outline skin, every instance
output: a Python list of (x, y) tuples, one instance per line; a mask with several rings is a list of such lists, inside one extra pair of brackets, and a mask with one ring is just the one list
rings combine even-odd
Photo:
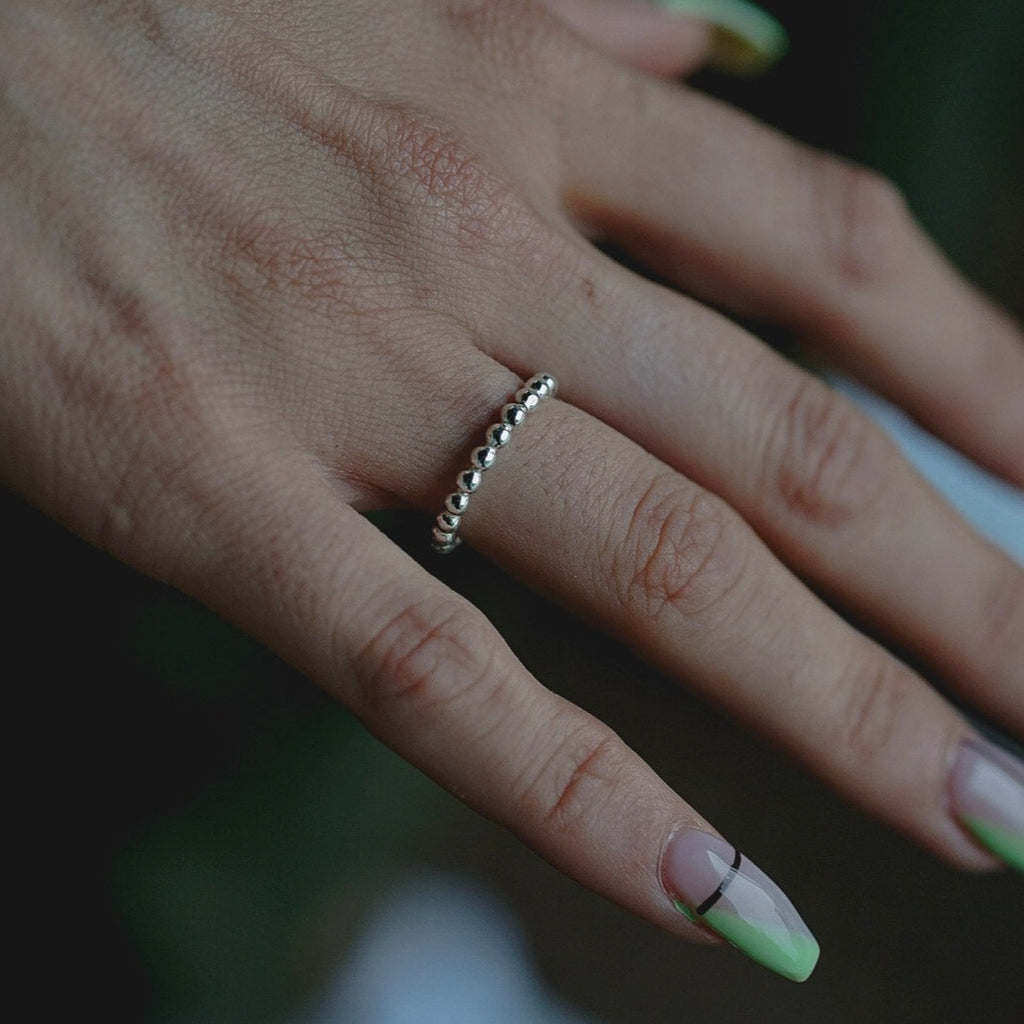
[[(132, 3), (7, 0), (0, 4), (0, 473), (9, 486), (96, 545), (199, 599), (307, 672), (397, 751), (582, 883), (683, 938), (708, 939), (672, 907), (658, 872), (667, 837), (680, 825), (714, 830), (599, 721), (534, 680), (484, 618), (381, 535), (359, 511), (402, 506), (424, 511), (424, 533), (465, 456), (520, 378), (544, 369), (562, 384), (476, 494), (460, 535), (495, 562), (602, 627), (790, 752), (840, 793), (953, 863), (972, 870), (994, 866), (947, 811), (947, 772), (969, 726), (929, 685), (813, 595), (808, 583), (904, 648), (1010, 732), (1024, 732), (1024, 573), (960, 521), (862, 414), (705, 303), (794, 328), (825, 357), (874, 385), (951, 443), (1018, 486), (1024, 485), (1024, 346), (1016, 326), (957, 276), (914, 225), (895, 189), (873, 174), (812, 151), (654, 72), (677, 74), (697, 65), (709, 38), (698, 26), (675, 26), (690, 48), (676, 67), (655, 51), (661, 32), (609, 38), (576, 2), (571, 27), (543, 7), (512, 0)], [(682, 290), (645, 281), (596, 250), (593, 237), (611, 237)]]

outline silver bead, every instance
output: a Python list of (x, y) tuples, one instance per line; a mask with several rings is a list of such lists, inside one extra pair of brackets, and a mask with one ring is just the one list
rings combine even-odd
[(557, 392), (557, 383), (554, 377), (547, 373), (535, 375), (528, 380), (525, 386), (529, 389), (536, 392), (541, 398), (550, 397), (554, 397)]
[(521, 424), (525, 419), (528, 412), (523, 405), (516, 403), (505, 404), (501, 411), (501, 421), (510, 427), (515, 427)]
[(433, 542), (438, 547), (448, 547), (454, 544), (456, 537), (455, 532), (441, 530), (439, 527), (435, 526), (432, 531)]
[(511, 427), (504, 423), (497, 423), (489, 427), (486, 436), (487, 444), (495, 448), (503, 447), (509, 443), (512, 435)]
[(540, 401), (540, 397), (538, 393), (525, 387), (518, 390), (515, 395), (515, 401), (523, 406), (528, 410), (534, 410)]
[(459, 533), (462, 518), (470, 503), (470, 496), (479, 489), (484, 473), (496, 460), (498, 450), (509, 444), (513, 432), (544, 399), (556, 395), (557, 383), (550, 374), (542, 373), (530, 377), (515, 393), (514, 399), (502, 407), (498, 419), (487, 428), (483, 444), (472, 451), (470, 465), (459, 473), (456, 479), (456, 489), (446, 496), (442, 510), (436, 517), (432, 530), (432, 546), (434, 551), (441, 554), (450, 553), (462, 543)]
[(485, 471), (493, 465), (496, 457), (496, 449), (490, 446), (482, 446), (475, 449), (472, 453), (470, 460), (473, 466), (481, 471)]
[(469, 503), (469, 493), (461, 491), (456, 491), (447, 496), (444, 503), (446, 511), (454, 515), (460, 516), (467, 510)]
[(461, 522), (461, 516), (446, 510), (440, 513), (436, 518), (436, 523), (438, 528), (443, 531), (453, 533), (457, 531)]
[(547, 398), (551, 393), (551, 389), (543, 376), (537, 375), (527, 380), (524, 386), (527, 389), (534, 392), (541, 398)]

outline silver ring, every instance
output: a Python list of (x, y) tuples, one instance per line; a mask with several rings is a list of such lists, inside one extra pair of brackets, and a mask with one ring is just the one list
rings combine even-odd
[(458, 534), (462, 519), (470, 504), (472, 495), (479, 489), (485, 472), (493, 466), (500, 450), (509, 444), (515, 431), (544, 399), (555, 396), (558, 382), (550, 374), (542, 373), (531, 377), (516, 391), (512, 400), (502, 407), (497, 421), (486, 429), (483, 444), (472, 451), (468, 466), (459, 472), (456, 478), (456, 488), (445, 499), (443, 508), (436, 518), (432, 532), (432, 548), (440, 554), (448, 554), (462, 543)]

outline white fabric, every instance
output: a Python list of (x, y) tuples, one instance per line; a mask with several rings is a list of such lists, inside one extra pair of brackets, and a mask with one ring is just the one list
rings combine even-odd
[(432, 874), (411, 877), (385, 897), (348, 961), (343, 965), (323, 1004), (308, 1024), (597, 1024), (562, 1004), (545, 990), (536, 972), (524, 940), (512, 915), (490, 894), (471, 881)]

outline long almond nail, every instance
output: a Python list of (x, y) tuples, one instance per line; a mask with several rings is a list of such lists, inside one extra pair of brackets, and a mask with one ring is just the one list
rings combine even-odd
[(950, 778), (950, 804), (953, 815), (983, 846), (1010, 865), (1024, 873), (1024, 767), (1018, 759), (988, 741), (971, 739), (961, 744)]
[(781, 24), (771, 15), (760, 7), (745, 0), (654, 0), (658, 6), (671, 13), (704, 21), (714, 30), (715, 38), (708, 64), (720, 70), (743, 77), (753, 77), (766, 71), (782, 57), (788, 48), (788, 34)]
[(669, 842), (663, 862), (663, 880), (678, 910), (692, 921), (705, 924), (753, 960), (791, 980), (802, 981), (809, 977), (818, 959), (820, 947), (787, 897), (764, 873), (721, 838), (695, 829), (680, 829)]

